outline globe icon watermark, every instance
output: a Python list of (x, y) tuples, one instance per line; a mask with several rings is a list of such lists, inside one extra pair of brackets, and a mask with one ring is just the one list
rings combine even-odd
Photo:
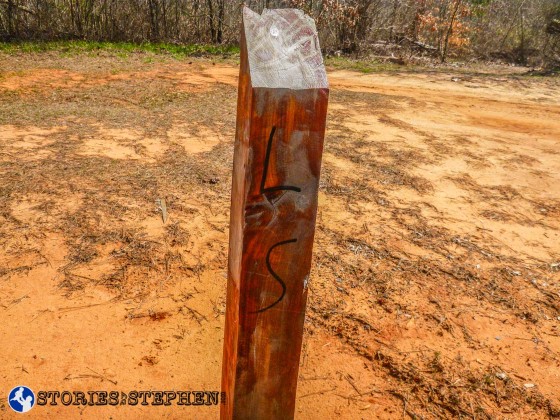
[(10, 392), (8, 398), (8, 402), (10, 406), (15, 412), (22, 413), (28, 412), (32, 409), (36, 402), (35, 395), (31, 389), (25, 386), (15, 386)]

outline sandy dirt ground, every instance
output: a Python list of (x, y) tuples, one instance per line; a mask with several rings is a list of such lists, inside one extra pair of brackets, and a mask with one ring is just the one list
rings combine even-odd
[[(298, 419), (451, 418), (548, 418), (560, 415), (560, 80), (511, 74), (503, 70), (484, 73), (419, 71), (366, 74), (342, 70), (329, 70), (331, 95), (320, 192), (316, 239), (296, 407)], [(229, 208), (238, 67), (233, 63), (159, 57), (43, 53), (0, 56), (0, 418), (17, 418), (5, 401), (9, 390), (20, 383), (36, 390), (80, 391), (99, 390), (219, 390), (224, 321)], [(29, 418), (140, 419), (217, 418), (220, 406), (59, 406), (34, 407)], [(158, 202), (165, 201), (170, 219), (164, 224)]]

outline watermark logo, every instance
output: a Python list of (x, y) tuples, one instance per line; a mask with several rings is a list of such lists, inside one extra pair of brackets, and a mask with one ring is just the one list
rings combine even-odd
[(28, 412), (32, 409), (36, 402), (35, 395), (31, 389), (25, 386), (17, 386), (11, 390), (8, 397), (8, 402), (10, 406), (15, 412), (22, 413)]

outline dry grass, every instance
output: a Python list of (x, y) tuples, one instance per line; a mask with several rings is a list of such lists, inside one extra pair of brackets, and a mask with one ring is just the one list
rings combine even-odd
[[(402, 415), (414, 418), (494, 418), (528, 412), (537, 417), (560, 416), (558, 401), (522, 387), (526, 379), (512, 376), (503, 381), (495, 376), (505, 367), (466, 359), (461, 355), (472, 348), (490, 357), (495, 350), (475, 333), (469, 315), (517, 325), (535, 345), (538, 356), (558, 364), (558, 349), (548, 347), (543, 320), (560, 316), (557, 262), (517, 252), (488, 231), (480, 228), (465, 234), (453, 226), (454, 220), (432, 204), (433, 182), (419, 174), (418, 168), (471, 148), (465, 160), (484, 166), (486, 158), (476, 153), (467, 137), (452, 144), (388, 115), (405, 99), (399, 96), (332, 90), (331, 102), (365, 114), (385, 125), (414, 134), (425, 141), (426, 148), (405, 147), (386, 141), (372, 141), (365, 133), (347, 126), (348, 111), (330, 113), (321, 188), (331, 208), (346, 215), (346, 222), (329, 221), (326, 206), (318, 224), (313, 271), (317, 279), (311, 290), (305, 336), (322, 331), (348, 345), (368, 366), (372, 373), (387, 380), (383, 396), (402, 407)], [(218, 83), (198, 92), (178, 91), (173, 80), (157, 76), (148, 81), (128, 78), (105, 84), (85, 84), (51, 89), (37, 85), (25, 90), (0, 90), (0, 126), (12, 125), (19, 129), (66, 127), (47, 135), (38, 135), (39, 147), (18, 153), (5, 141), (0, 147), (0, 278), (2, 283), (50, 262), (42, 253), (46, 238), (60, 238), (65, 248), (65, 263), (58, 267), (60, 292), (70, 297), (96, 287), (104, 287), (117, 299), (142, 298), (185, 277), (195, 278), (206, 270), (226, 269), (227, 231), (236, 87)], [(477, 213), (484, 219), (523, 226), (540, 226), (555, 232), (554, 221), (560, 214), (560, 202), (525, 196), (512, 185), (484, 185), (466, 174), (447, 176), (447, 181), (486, 206)], [(117, 143), (134, 151), (140, 158), (123, 160), (105, 155), (81, 154), (89, 140), (101, 137), (100, 128), (138, 130), (140, 138), (154, 138), (162, 143), (164, 151), (155, 157), (135, 139), (121, 138)], [(176, 124), (215, 128), (225, 140), (209, 151), (193, 154), (167, 135)], [(397, 347), (391, 342), (392, 331), (403, 329), (413, 319), (428, 344), (411, 348)], [(114, 73), (142, 69), (141, 61), (104, 58), (100, 63)], [(78, 61), (44, 55), (42, 66), (81, 70)], [(162, 218), (156, 200), (164, 198), (172, 218), (165, 226), (143, 222)], [(199, 311), (185, 306), (186, 298), (177, 307), (199, 324), (209, 321)], [(130, 318), (145, 317), (160, 321), (170, 316), (167, 312), (130, 312)], [(342, 170), (328, 160), (328, 156), (342, 158), (351, 170)], [(95, 73), (94, 59), (86, 59), (82, 71)], [(17, 65), (24, 70), (35, 65), (23, 55)], [(508, 163), (538, 165), (537, 161), (516, 158)], [(540, 220), (520, 208), (521, 204), (543, 216)], [(349, 304), (366, 308), (360, 313), (347, 310)], [(419, 200), (402, 200), (403, 195), (415, 193)], [(352, 404), (372, 394), (365, 391)]]

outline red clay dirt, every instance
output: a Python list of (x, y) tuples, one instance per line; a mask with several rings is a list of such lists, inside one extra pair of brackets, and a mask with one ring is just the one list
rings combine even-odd
[[(295, 418), (545, 418), (560, 415), (560, 80), (496, 72), (484, 74), (444, 71), (365, 74), (343, 70), (330, 70), (331, 92), (313, 263)], [(0, 311), (1, 317), (0, 417), (17, 418), (6, 403), (7, 391), (20, 383), (36, 390), (219, 390), (223, 338), (230, 192), (238, 67), (233, 64), (163, 58), (92, 56), (64, 57), (53, 52), (33, 55), (0, 55)], [(217, 418), (219, 407), (68, 406), (34, 407), (32, 418)], [(165, 199), (169, 218), (164, 225), (157, 199)]]

